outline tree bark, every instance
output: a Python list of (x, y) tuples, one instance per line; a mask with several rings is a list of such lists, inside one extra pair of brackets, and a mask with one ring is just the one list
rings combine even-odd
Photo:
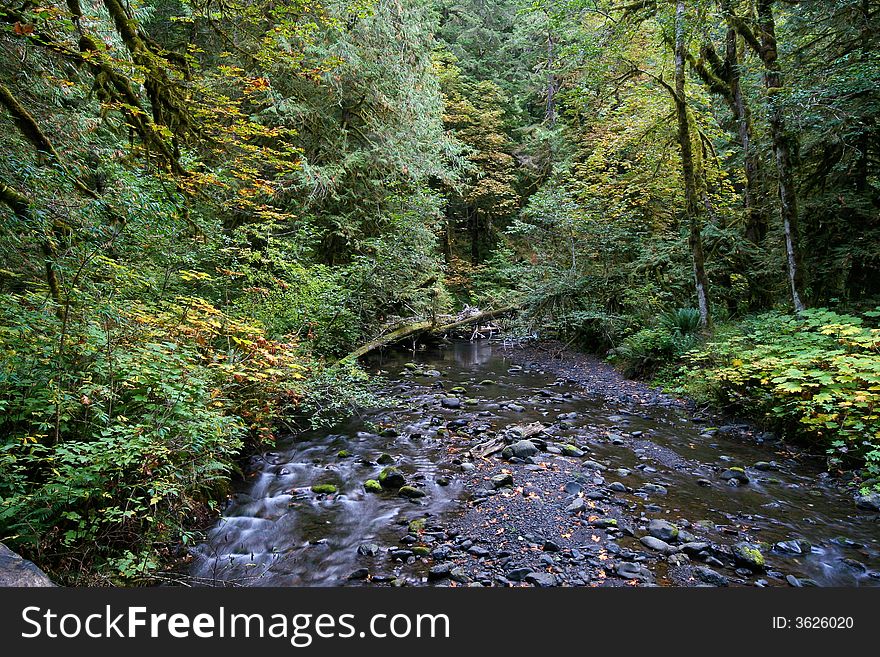
[[(739, 37), (735, 29), (731, 25), (726, 37), (726, 65), (730, 90), (730, 104), (736, 123), (744, 160), (745, 187), (743, 198), (747, 219), (745, 235), (751, 242), (758, 244), (762, 242), (768, 230), (768, 221), (763, 207), (762, 196), (759, 154), (753, 143), (752, 116), (743, 92), (741, 82), (741, 50), (739, 46)], [(729, 6), (729, 2), (725, 2), (724, 6)]]
[(674, 57), (675, 61), (675, 79), (674, 98), (678, 128), (678, 135), (685, 191), (685, 208), (689, 229), (688, 241), (692, 257), (697, 301), (702, 326), (707, 327), (710, 323), (708, 292), (709, 285), (705, 269), (705, 259), (702, 241), (702, 215), (698, 198), (697, 181), (695, 169), (689, 111), (685, 91), (685, 69), (686, 55), (685, 32), (685, 0), (678, 0), (676, 4)]
[(765, 72), (764, 79), (769, 107), (769, 123), (778, 176), (778, 190), (783, 228), (790, 290), (794, 308), (798, 313), (805, 308), (800, 296), (801, 274), (797, 250), (798, 222), (797, 196), (794, 179), (790, 140), (786, 129), (784, 113), (778, 98), (783, 88), (782, 70), (779, 63), (773, 11), (773, 0), (760, 0), (757, 7), (759, 24), (761, 32), (760, 39)]
[(786, 263), (791, 299), (796, 312), (804, 310), (805, 306), (800, 295), (802, 280), (798, 250), (798, 208), (791, 149), (791, 139), (787, 133), (783, 109), (778, 99), (783, 87), (782, 71), (779, 62), (773, 10), (773, 0), (759, 0), (757, 4), (757, 25), (760, 32), (756, 35), (745, 21), (731, 13), (729, 17), (730, 22), (762, 61), (768, 109), (768, 120), (777, 173), (777, 183), (786, 257)]

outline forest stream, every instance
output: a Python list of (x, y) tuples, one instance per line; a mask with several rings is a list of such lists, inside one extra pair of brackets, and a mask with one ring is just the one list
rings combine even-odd
[[(524, 349), (489, 340), (473, 342), (459, 341), (425, 352), (389, 352), (368, 362), (368, 369), (383, 376), (390, 407), (372, 410), (325, 431), (312, 431), (278, 441), (276, 449), (257, 456), (205, 542), (195, 548), (189, 574), (197, 584), (220, 586), (435, 585), (635, 585), (880, 586), (880, 530), (874, 514), (856, 509), (850, 495), (822, 470), (822, 460), (756, 429), (694, 412), (683, 402), (624, 378), (602, 361), (570, 354), (558, 360), (532, 347)], [(406, 479), (408, 498), (391, 489), (369, 493), (363, 485), (392, 462)], [(510, 449), (473, 459), (469, 450), (496, 438)], [(333, 484), (336, 493), (315, 493), (312, 486)]]

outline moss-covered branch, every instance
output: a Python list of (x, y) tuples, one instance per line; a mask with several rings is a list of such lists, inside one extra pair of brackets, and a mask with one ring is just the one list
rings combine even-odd
[(380, 348), (394, 344), (408, 337), (424, 333), (441, 334), (462, 326), (477, 323), (514, 312), (520, 308), (517, 306), (507, 306), (502, 308), (483, 312), (439, 325), (433, 320), (425, 320), (412, 323), (396, 329), (371, 341), (344, 357), (339, 362), (352, 362), (365, 355)]

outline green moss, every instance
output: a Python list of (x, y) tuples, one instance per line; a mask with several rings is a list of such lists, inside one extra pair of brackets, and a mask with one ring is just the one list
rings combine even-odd
[(765, 564), (765, 560), (763, 555), (760, 551), (756, 549), (744, 548), (743, 550), (744, 554), (748, 555), (750, 559), (755, 565), (764, 566)]
[(402, 497), (413, 499), (424, 497), (426, 496), (426, 492), (420, 489), (413, 486), (405, 485), (399, 488), (398, 494)]
[(364, 482), (364, 487), (367, 492), (382, 492), (382, 487), (379, 481), (374, 479), (369, 479)]
[(335, 494), (338, 490), (336, 486), (332, 484), (316, 484), (311, 487), (312, 492), (319, 494)]

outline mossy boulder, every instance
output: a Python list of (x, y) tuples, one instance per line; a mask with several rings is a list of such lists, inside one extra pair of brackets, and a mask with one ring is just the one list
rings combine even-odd
[(398, 491), (398, 494), (402, 497), (410, 499), (415, 499), (424, 497), (428, 494), (423, 490), (413, 486), (407, 485), (401, 486)]
[(317, 484), (310, 487), (313, 493), (320, 494), (335, 494), (338, 490), (336, 486), (332, 484)]
[(408, 531), (413, 534), (417, 534), (421, 532), (425, 529), (426, 523), (426, 518), (418, 518), (411, 521), (408, 526)]
[(748, 484), (750, 480), (742, 467), (730, 467), (721, 474), (720, 476), (722, 480), (729, 481), (733, 480), (740, 485)]
[(649, 522), (648, 528), (648, 532), (651, 536), (666, 542), (668, 543), (677, 540), (679, 536), (679, 529), (673, 524), (667, 521), (660, 519), (654, 519)]
[(348, 450), (344, 449), (337, 452), (337, 457), (340, 458), (350, 458), (354, 455)]
[(395, 461), (394, 457), (387, 453), (382, 453), (377, 459), (377, 463), (384, 465), (392, 465)]
[(367, 492), (373, 492), (371, 493), (381, 492), (383, 489), (379, 481), (374, 479), (369, 479), (364, 482), (364, 487)]
[(562, 451), (564, 455), (577, 458), (584, 456), (584, 452), (575, 445), (566, 443), (561, 446)]
[(398, 489), (406, 484), (406, 480), (402, 472), (396, 466), (388, 466), (381, 471), (378, 477), (378, 481), (383, 489)]
[(741, 542), (734, 545), (732, 549), (733, 556), (736, 563), (756, 571), (763, 571), (765, 567), (765, 559), (758, 545), (745, 542)]

